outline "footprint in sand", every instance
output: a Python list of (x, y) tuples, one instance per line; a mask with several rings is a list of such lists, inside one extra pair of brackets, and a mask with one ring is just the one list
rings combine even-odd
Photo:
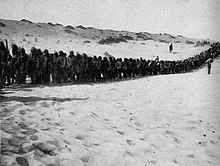
[(15, 154), (23, 154), (22, 150), (21, 152), (21, 147), (19, 146), (14, 146), (10, 145), (7, 138), (1, 138), (1, 147), (0, 154), (6, 156), (13, 156)]
[(145, 141), (146, 138), (141, 138), (143, 137), (139, 138), (141, 141)]
[(45, 143), (40, 142), (38, 143), (33, 143), (32, 146), (33, 146), (42, 152), (47, 155), (54, 156), (57, 154), (57, 149), (55, 145), (53, 145)]
[(175, 142), (179, 144), (183, 143), (181, 142), (183, 141), (176, 137), (173, 137), (174, 141)]
[(63, 140), (63, 142), (64, 142), (69, 145), (71, 144), (66, 140)]
[(8, 140), (9, 145), (14, 146), (20, 146), (24, 143), (28, 143), (29, 142), (27, 138), (25, 137), (15, 136), (11, 136), (13, 137)]
[(61, 126), (59, 123), (55, 122), (55, 124), (54, 122), (55, 126)]
[(8, 117), (9, 115), (9, 113), (7, 112), (2, 111), (1, 113), (0, 111), (0, 119), (2, 119), (4, 117)]
[(141, 127), (143, 125), (139, 122), (138, 122), (133, 123), (139, 127)]
[(22, 157), (16, 157), (16, 162), (22, 166), (29, 166), (28, 160), (26, 158)]
[(70, 114), (75, 115), (77, 115), (73, 112), (70, 112)]
[(74, 138), (80, 140), (84, 140), (85, 136), (86, 135), (80, 134), (79, 134)]
[(49, 128), (43, 128), (40, 130), (45, 131), (49, 131), (51, 129)]
[(36, 149), (33, 154), (34, 159), (37, 160), (41, 160), (42, 157), (44, 157), (44, 154), (41, 150), (37, 149)]
[(22, 131), (23, 134), (28, 135), (33, 135), (38, 132), (36, 129), (29, 129), (25, 131)]
[(10, 134), (15, 134), (19, 131), (19, 127), (14, 126), (10, 123), (4, 122), (3, 124), (2, 122), (0, 126), (3, 131)]
[(170, 131), (171, 130), (166, 130), (165, 133), (168, 134), (174, 135), (174, 132)]
[(34, 150), (35, 150), (35, 149), (34, 145), (33, 147), (31, 143), (23, 143), (21, 146), (23, 152), (26, 153), (30, 152)]
[(123, 155), (124, 157), (127, 156), (135, 157), (135, 155), (132, 151), (126, 150), (124, 154)]
[(158, 146), (154, 144), (150, 144), (150, 146), (151, 146), (159, 150), (160, 150), (159, 146)]
[(96, 116), (94, 117), (98, 117), (98, 115), (96, 113), (92, 112), (93, 117)]
[(18, 126), (19, 126), (23, 129), (27, 129), (26, 130), (30, 129), (28, 125), (23, 122), (19, 123)]
[(173, 159), (173, 163), (174, 163), (178, 165), (180, 165), (178, 161), (175, 159)]
[(211, 140), (210, 139), (210, 143), (215, 145), (217, 143), (215, 141)]
[(191, 158), (195, 158), (195, 155), (193, 154), (188, 154), (190, 155), (186, 155)]
[(80, 160), (84, 162), (85, 163), (89, 162), (90, 158), (90, 155), (88, 154), (83, 154), (80, 158)]
[(129, 146), (134, 146), (136, 144), (131, 140), (126, 140), (127, 144), (131, 145)]
[(30, 140), (35, 141), (39, 139), (37, 135), (31, 135), (29, 138)]
[(6, 108), (5, 108), (1, 110), (0, 113), (0, 118), (4, 117), (8, 117), (11, 112), (12, 111)]
[(124, 135), (125, 131), (118, 131), (117, 129), (117, 131), (120, 135)]
[(26, 115), (26, 112), (28, 111), (24, 110), (20, 110), (19, 113), (21, 115)]

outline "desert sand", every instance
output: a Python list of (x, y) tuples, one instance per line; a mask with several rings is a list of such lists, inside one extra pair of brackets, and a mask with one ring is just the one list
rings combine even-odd
[[(220, 166), (220, 117), (219, 113), (220, 107), (220, 60), (215, 60), (212, 66), (211, 76), (207, 74), (207, 68), (205, 67), (190, 73), (181, 74), (150, 76), (137, 79), (93, 84), (55, 85), (43, 86), (17, 85), (5, 87), (0, 91), (0, 124), (1, 148), (0, 165), (9, 166), (27, 165), (34, 166), (142, 166)], [(7, 39), (9, 44), (13, 43), (25, 48), (27, 53), (32, 46), (43, 49), (48, 49), (52, 52), (62, 50), (66, 52), (72, 50), (86, 53), (90, 56), (96, 55), (104, 56), (105, 52), (116, 57), (125, 57), (153, 59), (158, 56), (162, 59), (174, 60), (188, 58), (206, 49), (210, 46), (195, 46), (195, 44), (186, 44), (186, 40), (196, 43), (199, 40), (177, 36), (149, 34), (145, 32), (146, 39), (138, 38), (137, 34), (124, 31), (118, 32), (110, 30), (98, 30), (93, 28), (71, 27), (69, 31), (63, 25), (52, 25), (44, 23), (32, 23), (25, 21), (1, 20), (0, 39)], [(114, 36), (120, 34), (132, 36), (136, 40), (130, 40), (126, 43), (102, 45), (96, 43), (110, 34)], [(174, 43), (174, 51), (171, 55), (168, 50), (169, 41)]]
[(28, 163), (32, 166), (38, 165), (73, 166), (71, 165), (108, 166), (118, 165), (127, 166), (142, 166), (146, 165), (163, 166), (173, 166), (177, 165), (192, 166), (216, 166), (220, 165), (220, 118), (219, 114), (220, 106), (219, 100), (220, 96), (220, 60), (216, 60), (213, 64), (211, 75), (207, 75), (207, 69), (205, 68), (199, 70), (191, 73), (148, 77), (134, 80), (108, 83), (60, 86), (21, 87), (17, 86), (4, 88), (1, 93), (1, 129), (2, 153), (1, 159), (2, 165), (17, 165), (16, 160), (21, 163)]
[[(70, 50), (73, 50), (74, 52), (85, 53), (90, 56), (105, 56), (105, 52), (117, 58), (136, 58), (155, 59), (158, 55), (161, 59), (168, 60), (182, 60), (195, 55), (209, 48), (209, 45), (200, 46), (196, 46), (196, 42), (201, 41), (205, 41), (200, 39), (195, 39), (184, 37), (180, 35), (176, 36), (173, 36), (169, 34), (152, 34), (145, 32), (141, 32), (137, 33), (125, 31), (104, 30), (92, 28), (91, 27), (69, 26), (71, 28), (67, 28), (67, 26), (44, 23), (31, 23), (27, 21), (17, 21), (0, 19), (0, 22), (6, 26), (0, 26), (0, 39), (4, 40), (7, 39), (9, 43), (9, 47), (13, 43), (25, 48), (27, 53), (30, 53), (30, 50), (32, 47), (41, 48), (42, 50), (47, 49), (51, 52), (63, 50), (68, 55)], [(113, 43), (108, 45), (102, 45), (97, 43), (102, 39), (105, 39), (110, 36), (121, 36), (119, 35), (131, 37), (134, 40), (127, 40), (127, 42), (122, 42), (117, 44)], [(169, 54), (168, 47), (171, 42), (172, 42), (174, 46), (174, 50), (173, 54)]]

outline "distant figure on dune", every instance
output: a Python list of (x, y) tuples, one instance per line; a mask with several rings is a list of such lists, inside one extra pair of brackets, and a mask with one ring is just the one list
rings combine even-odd
[(170, 54), (173, 50), (173, 46), (172, 42), (169, 46), (169, 48)]
[(214, 61), (212, 60), (214, 59), (210, 58), (206, 61), (208, 69), (208, 74), (210, 74), (211, 70), (211, 63)]

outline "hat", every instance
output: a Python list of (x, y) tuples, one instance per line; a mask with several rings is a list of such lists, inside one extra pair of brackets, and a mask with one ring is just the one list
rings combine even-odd
[(74, 55), (74, 51), (71, 50), (70, 53), (70, 55)]
[(46, 48), (43, 52), (45, 54), (49, 54), (49, 52)]
[(59, 55), (63, 55), (63, 51), (59, 51)]
[(30, 51), (32, 52), (32, 53), (36, 51), (36, 48), (34, 47), (32, 47)]

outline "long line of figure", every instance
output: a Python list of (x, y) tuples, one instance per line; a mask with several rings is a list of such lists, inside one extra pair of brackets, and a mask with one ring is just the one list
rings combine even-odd
[(11, 56), (7, 44), (2, 41), (0, 41), (0, 84), (25, 84), (28, 75), (31, 79), (31, 83), (34, 84), (63, 83), (74, 82), (97, 82), (140, 76), (164, 74), (172, 74), (189, 72), (200, 67), (203, 64), (210, 58), (216, 58), (220, 53), (220, 43), (213, 43), (209, 49), (199, 54), (184, 60), (170, 61), (159, 60), (158, 56), (155, 60), (136, 59), (130, 58), (123, 58), (125, 59), (111, 57), (109, 58), (98, 56), (100, 57), (95, 56), (91, 57), (84, 53), (83, 54), (75, 53), (71, 50), (68, 56), (62, 51), (51, 53), (47, 50), (42, 51), (34, 47), (33, 46), (29, 55), (26, 53), (24, 48), (21, 48), (14, 44), (11, 45), (12, 50), (12, 54)]

